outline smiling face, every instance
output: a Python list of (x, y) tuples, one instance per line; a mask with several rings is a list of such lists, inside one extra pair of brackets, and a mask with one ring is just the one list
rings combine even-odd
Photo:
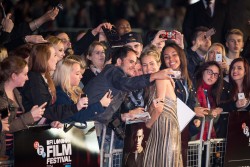
[(154, 56), (152, 55), (146, 55), (148, 56), (144, 56), (141, 60), (143, 73), (145, 74), (149, 74), (154, 73), (158, 71), (159, 71), (160, 67), (160, 66), (159, 62), (158, 64)]
[(78, 86), (82, 77), (81, 71), (80, 64), (74, 63), (71, 70), (70, 77), (70, 83), (72, 87), (74, 86)]
[(126, 57), (122, 59), (118, 58), (117, 61), (117, 65), (129, 76), (135, 76), (135, 67), (137, 58), (135, 53), (131, 51), (128, 52)]
[(215, 84), (218, 79), (219, 75), (220, 71), (219, 73), (219, 68), (217, 66), (213, 65), (208, 67), (207, 68), (203, 73), (203, 80), (207, 85), (211, 85)]
[(174, 48), (170, 47), (167, 47), (164, 51), (163, 56), (164, 54), (164, 61), (166, 65), (168, 68), (172, 68), (174, 70), (179, 70), (181, 63), (180, 58), (177, 52)]
[(239, 62), (234, 63), (231, 71), (231, 74), (230, 74), (233, 80), (238, 81), (243, 81), (245, 74), (245, 70), (244, 65), (242, 61), (237, 61)]
[(105, 51), (103, 47), (104, 46), (98, 45), (97, 44), (94, 48), (93, 52), (91, 53), (92, 54), (87, 56), (87, 57), (92, 63), (92, 64), (98, 68), (103, 68), (105, 61)]

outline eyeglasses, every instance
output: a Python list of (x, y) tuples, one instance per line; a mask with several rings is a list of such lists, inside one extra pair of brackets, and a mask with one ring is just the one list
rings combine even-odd
[(219, 73), (215, 73), (210, 69), (206, 69), (208, 75), (214, 75), (215, 78), (218, 78), (220, 76)]

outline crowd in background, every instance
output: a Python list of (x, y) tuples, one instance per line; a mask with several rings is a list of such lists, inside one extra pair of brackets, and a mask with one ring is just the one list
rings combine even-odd
[[(103, 127), (107, 126), (109, 130), (117, 128), (114, 148), (123, 148), (124, 122), (128, 119), (133, 119), (133, 115), (144, 112), (146, 105), (151, 115), (151, 120), (146, 123), (147, 128), (151, 128), (148, 144), (145, 149), (145, 156), (142, 160), (143, 166), (160, 166), (165, 163), (172, 163), (181, 166), (186, 163), (187, 145), (188, 141), (202, 138), (206, 141), (209, 127), (208, 121), (211, 117), (215, 119), (211, 134), (212, 138), (221, 137), (225, 138), (227, 130), (227, 119), (220, 113), (236, 111), (249, 111), (250, 81), (250, 44), (248, 39), (250, 28), (249, 24), (250, 18), (247, 6), (239, 6), (248, 17), (241, 18), (241, 24), (236, 24), (229, 16), (234, 12), (231, 8), (235, 1), (209, 0), (203, 0), (188, 6), (188, 2), (153, 1), (107, 1), (103, 0), (89, 1), (82, 1), (70, 0), (62, 1), (63, 9), (58, 5), (59, 1), (47, 1), (43, 0), (35, 1), (22, 0), (18, 1), (2, 1), (7, 16), (2, 11), (2, 16), (0, 40), (1, 44), (0, 53), (0, 107), (2, 114), (5, 108), (9, 114), (1, 119), (2, 127), (0, 150), (0, 156), (9, 159), (13, 159), (13, 144), (14, 132), (27, 128), (28, 125), (49, 123), (53, 127), (58, 128), (62, 127), (62, 123), (77, 122), (83, 123), (94, 119), (99, 143), (103, 143), (101, 136)], [(180, 99), (195, 112), (196, 116), (181, 133), (174, 131), (169, 126), (173, 126), (178, 130), (178, 123), (174, 121), (176, 117), (176, 96)], [(115, 49), (108, 36), (104, 33), (103, 28), (110, 31), (114, 25), (123, 45)], [(92, 28), (86, 31), (79, 31), (76, 40), (72, 39), (67, 32), (58, 30), (61, 27), (69, 27)], [(155, 146), (154, 139), (168, 141), (171, 147)], [(200, 133), (202, 117), (207, 117), (203, 137)], [(142, 29), (143, 33), (133, 32), (133, 27)], [(175, 155), (174, 159), (167, 159), (164, 154)], [(163, 155), (161, 159), (156, 161), (156, 155)], [(121, 121), (118, 127), (114, 127), (117, 120)], [(156, 133), (159, 129), (165, 132), (160, 135)], [(110, 144), (106, 143), (104, 149), (108, 150)], [(241, 12), (234, 14), (240, 16)], [(167, 140), (173, 138), (177, 140)]]

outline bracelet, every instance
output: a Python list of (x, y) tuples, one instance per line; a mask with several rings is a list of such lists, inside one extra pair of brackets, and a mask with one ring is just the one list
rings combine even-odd
[(33, 21), (36, 28), (37, 30), (39, 27), (37, 25), (35, 20)]

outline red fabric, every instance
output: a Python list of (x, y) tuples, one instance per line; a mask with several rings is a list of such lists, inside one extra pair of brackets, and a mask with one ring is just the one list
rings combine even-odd
[[(206, 96), (204, 92), (205, 91), (207, 90), (208, 99), (209, 99), (210, 108), (213, 109), (217, 106), (216, 105), (211, 95), (211, 85), (208, 85), (203, 81), (201, 86), (199, 88), (198, 86), (197, 94), (197, 98), (199, 102), (201, 107), (207, 108), (208, 106), (207, 100)], [(205, 123), (203, 138), (203, 140), (207, 140), (207, 137), (209, 129), (209, 123), (207, 120)], [(212, 127), (211, 138), (216, 138), (216, 135), (214, 127)], [(200, 137), (200, 134), (198, 134), (197, 139), (201, 138)]]

